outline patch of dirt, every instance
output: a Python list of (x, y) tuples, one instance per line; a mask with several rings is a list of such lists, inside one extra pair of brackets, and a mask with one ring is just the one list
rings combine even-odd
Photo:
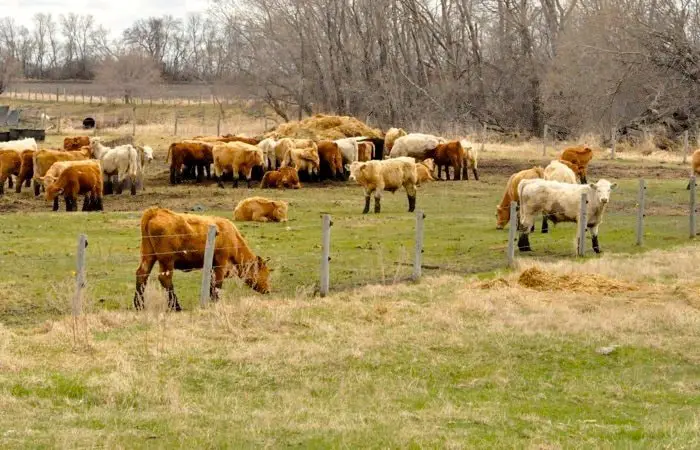
[(596, 274), (575, 274), (559, 275), (554, 273), (548, 272), (536, 267), (532, 267), (522, 272), (518, 279), (518, 284), (524, 287), (540, 291), (565, 291), (582, 292), (596, 294), (612, 294), (640, 290), (637, 286), (617, 280), (612, 279)]

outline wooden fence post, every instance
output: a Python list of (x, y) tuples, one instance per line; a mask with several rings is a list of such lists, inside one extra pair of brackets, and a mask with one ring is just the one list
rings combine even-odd
[(683, 136), (683, 164), (685, 164), (687, 160), (687, 158), (689, 151), (689, 131), (685, 129)]
[(132, 136), (135, 136), (136, 134), (136, 106), (133, 106), (132, 109)]
[(616, 127), (613, 127), (611, 131), (611, 159), (615, 160), (616, 156), (616, 151), (617, 135), (617, 131)]
[(485, 142), (487, 138), (487, 125), (488, 124), (484, 123), (482, 129), (482, 135), (480, 152), (483, 153), (485, 148)]
[(174, 121), (174, 136), (177, 136), (178, 132), (178, 115), (176, 111)]
[(696, 178), (694, 175), (690, 177), (690, 181), (689, 185), (690, 189), (689, 207), (689, 235), (690, 239), (695, 238), (696, 234)]
[(424, 229), (424, 223), (425, 215), (423, 211), (416, 211), (416, 221), (414, 257), (413, 271), (412, 280), (417, 281), (422, 277), (422, 257), (423, 251)]
[(508, 236), (507, 259), (508, 265), (511, 269), (515, 267), (515, 249), (516, 235), (518, 227), (518, 203), (514, 201), (511, 201), (510, 208), (510, 220)]
[(548, 126), (546, 123), (544, 126), (542, 144), (542, 155), (543, 157), (546, 156), (547, 139), (548, 131)]
[(211, 285), (213, 273), (212, 271), (213, 267), (213, 261), (217, 231), (217, 227), (214, 225), (210, 225), (208, 229), (206, 245), (204, 255), (202, 278), (200, 293), (200, 303), (202, 307), (206, 306), (211, 296)]
[(325, 297), (329, 293), (330, 279), (330, 255), (331, 233), (331, 229), (332, 223), (330, 214), (323, 214), (322, 231), (322, 255), (320, 269), (320, 287), (319, 292), (321, 297)]
[(82, 313), (82, 301), (83, 293), (86, 283), (85, 261), (87, 242), (87, 236), (81, 233), (78, 237), (76, 269), (76, 290), (73, 298), (71, 311), (74, 318), (76, 318)]
[(578, 233), (577, 252), (577, 256), (581, 257), (585, 255), (586, 229), (587, 227), (587, 206), (588, 202), (587, 195), (584, 191), (581, 195), (580, 209), (578, 225)]
[(638, 205), (637, 217), (636, 232), (636, 246), (643, 246), (644, 221), (645, 213), (645, 201), (646, 185), (644, 179), (640, 179), (639, 182)]
[(62, 116), (62, 112), (60, 109), (59, 112), (57, 127), (57, 134), (61, 134)]
[(218, 113), (217, 120), (216, 136), (221, 136), (221, 111), (219, 111)]

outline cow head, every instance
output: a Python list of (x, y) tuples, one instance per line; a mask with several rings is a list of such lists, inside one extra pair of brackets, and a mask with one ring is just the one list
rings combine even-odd
[(588, 184), (593, 191), (601, 203), (606, 204), (609, 202), (611, 192), (617, 188), (617, 183), (611, 183), (605, 179), (602, 179), (595, 183)]
[(349, 180), (352, 181), (356, 181), (360, 171), (361, 171), (365, 164), (361, 162), (355, 161), (350, 164), (346, 164), (345, 167), (346, 171), (349, 172)]
[(288, 207), (288, 203), (283, 201), (273, 201), (274, 208), (273, 215), (274, 219), (278, 222), (287, 222)]
[(50, 184), (46, 189), (46, 193), (45, 193), (47, 202), (48, 201), (52, 201), (57, 197), (63, 194), (64, 190), (63, 188), (59, 188), (59, 187), (53, 184)]
[(500, 230), (504, 228), (507, 223), (508, 223), (510, 214), (510, 208), (505, 206), (497, 205), (496, 214), (497, 220), (497, 224), (496, 228)]
[(144, 158), (146, 163), (151, 162), (154, 158), (153, 153), (153, 149), (149, 146), (144, 146), (143, 148), (143, 152)]
[(270, 283), (269, 285), (270, 269), (266, 266), (270, 258), (264, 259), (257, 255), (256, 258), (248, 267), (244, 275), (246, 284), (252, 288), (257, 292), (264, 294), (270, 293)]

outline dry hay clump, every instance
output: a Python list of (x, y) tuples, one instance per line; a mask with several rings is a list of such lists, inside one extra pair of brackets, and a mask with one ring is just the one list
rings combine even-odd
[(378, 129), (372, 128), (356, 118), (348, 116), (335, 116), (319, 114), (301, 121), (288, 122), (280, 125), (274, 130), (264, 136), (276, 138), (288, 137), (302, 139), (312, 139), (317, 141), (325, 139), (332, 140), (348, 137), (364, 136), (374, 138), (383, 138), (383, 133)]
[(640, 289), (636, 286), (596, 274), (572, 274), (560, 275), (542, 270), (536, 267), (532, 267), (523, 271), (518, 278), (518, 284), (525, 287), (540, 291), (571, 291), (576, 292), (610, 294), (633, 291)]

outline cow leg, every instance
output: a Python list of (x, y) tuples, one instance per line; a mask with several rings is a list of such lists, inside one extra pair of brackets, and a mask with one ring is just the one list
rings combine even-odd
[(168, 306), (171, 310), (176, 311), (181, 311), (182, 309), (178, 301), (174, 288), (172, 281), (174, 267), (170, 267), (163, 263), (159, 263), (160, 273), (158, 277), (161, 284), (166, 290), (168, 294)]
[(411, 185), (407, 185), (406, 190), (408, 198), (408, 202), (409, 206), (408, 212), (413, 212), (415, 211), (416, 203), (416, 191), (415, 186)]
[(468, 181), (469, 179), (469, 174), (468, 165), (465, 163), (463, 163), (462, 168), (463, 179)]
[(149, 275), (156, 261), (155, 255), (142, 256), (141, 262), (136, 272), (136, 287), (133, 301), (135, 310), (142, 310), (144, 307), (144, 293)]
[(137, 191), (137, 188), (136, 177), (132, 177), (134, 178), (131, 178), (131, 182), (130, 193), (132, 196), (136, 195)]
[(77, 206), (74, 206), (74, 203), (77, 204), (72, 197), (66, 196), (65, 198), (66, 210), (67, 212), (71, 212), (77, 210)]
[(206, 176), (207, 180), (211, 180), (211, 168), (210, 164), (206, 164), (204, 167), (206, 172)]
[(13, 180), (13, 176), (11, 175), (9, 176), (8, 177), (8, 188), (11, 189), (14, 187)]
[(25, 187), (28, 188), (32, 185), (31, 184), (32, 179), (30, 178), (29, 178), (25, 180)]
[(593, 226), (588, 228), (591, 234), (592, 240), (592, 246), (595, 253), (598, 254), (603, 253), (600, 249), (598, 235), (599, 226)]
[(438, 179), (442, 179), (442, 167), (439, 163), (437, 166), (437, 177)]
[(202, 164), (198, 164), (196, 167), (196, 183), (202, 183), (204, 178), (204, 167)]
[(378, 214), (379, 213), (381, 212), (381, 193), (378, 189), (377, 192), (375, 194), (375, 200), (374, 213)]
[(21, 193), (21, 192), (24, 182), (25, 181), (18, 178), (16, 185), (16, 193)]
[(103, 200), (101, 196), (95, 198), (94, 210), (97, 211), (102, 211), (104, 210), (103, 205)]
[(454, 180), (461, 181), (462, 169), (461, 159), (460, 158), (456, 158), (453, 162), (454, 176)]
[(543, 234), (547, 234), (548, 232), (548, 224), (547, 215), (543, 213), (543, 217), (541, 231)]
[(103, 191), (105, 195), (109, 195), (113, 194), (113, 185), (111, 177), (106, 177), (103, 183)]
[(365, 197), (365, 206), (363, 210), (363, 214), (367, 214), (369, 212), (370, 206), (371, 198), (370, 194), (366, 194)]
[(170, 184), (173, 185), (177, 184), (177, 170), (173, 167), (171, 165), (170, 172)]
[(38, 197), (40, 195), (41, 185), (36, 179), (34, 180), (33, 181), (33, 185), (34, 193), (35, 197)]
[(124, 186), (126, 181), (126, 178), (122, 180), (117, 179), (116, 188), (116, 193), (117, 195), (121, 195), (123, 191)]
[(521, 252), (528, 252), (532, 251), (529, 241), (529, 234), (527, 233), (521, 233), (519, 238), (518, 241), (518, 247)]
[(5, 180), (1, 180), (0, 183), (0, 195), (4, 195), (4, 188)]
[(84, 196), (84, 197), (82, 209), (83, 212), (90, 211), (91, 204), (90, 197), (89, 195)]
[(53, 205), (52, 210), (54, 211), (58, 211), (59, 209), (59, 197), (55, 197), (53, 201)]
[(476, 167), (472, 168), (472, 169), (474, 176), (474, 177), (476, 181), (479, 181), (478, 169)]

